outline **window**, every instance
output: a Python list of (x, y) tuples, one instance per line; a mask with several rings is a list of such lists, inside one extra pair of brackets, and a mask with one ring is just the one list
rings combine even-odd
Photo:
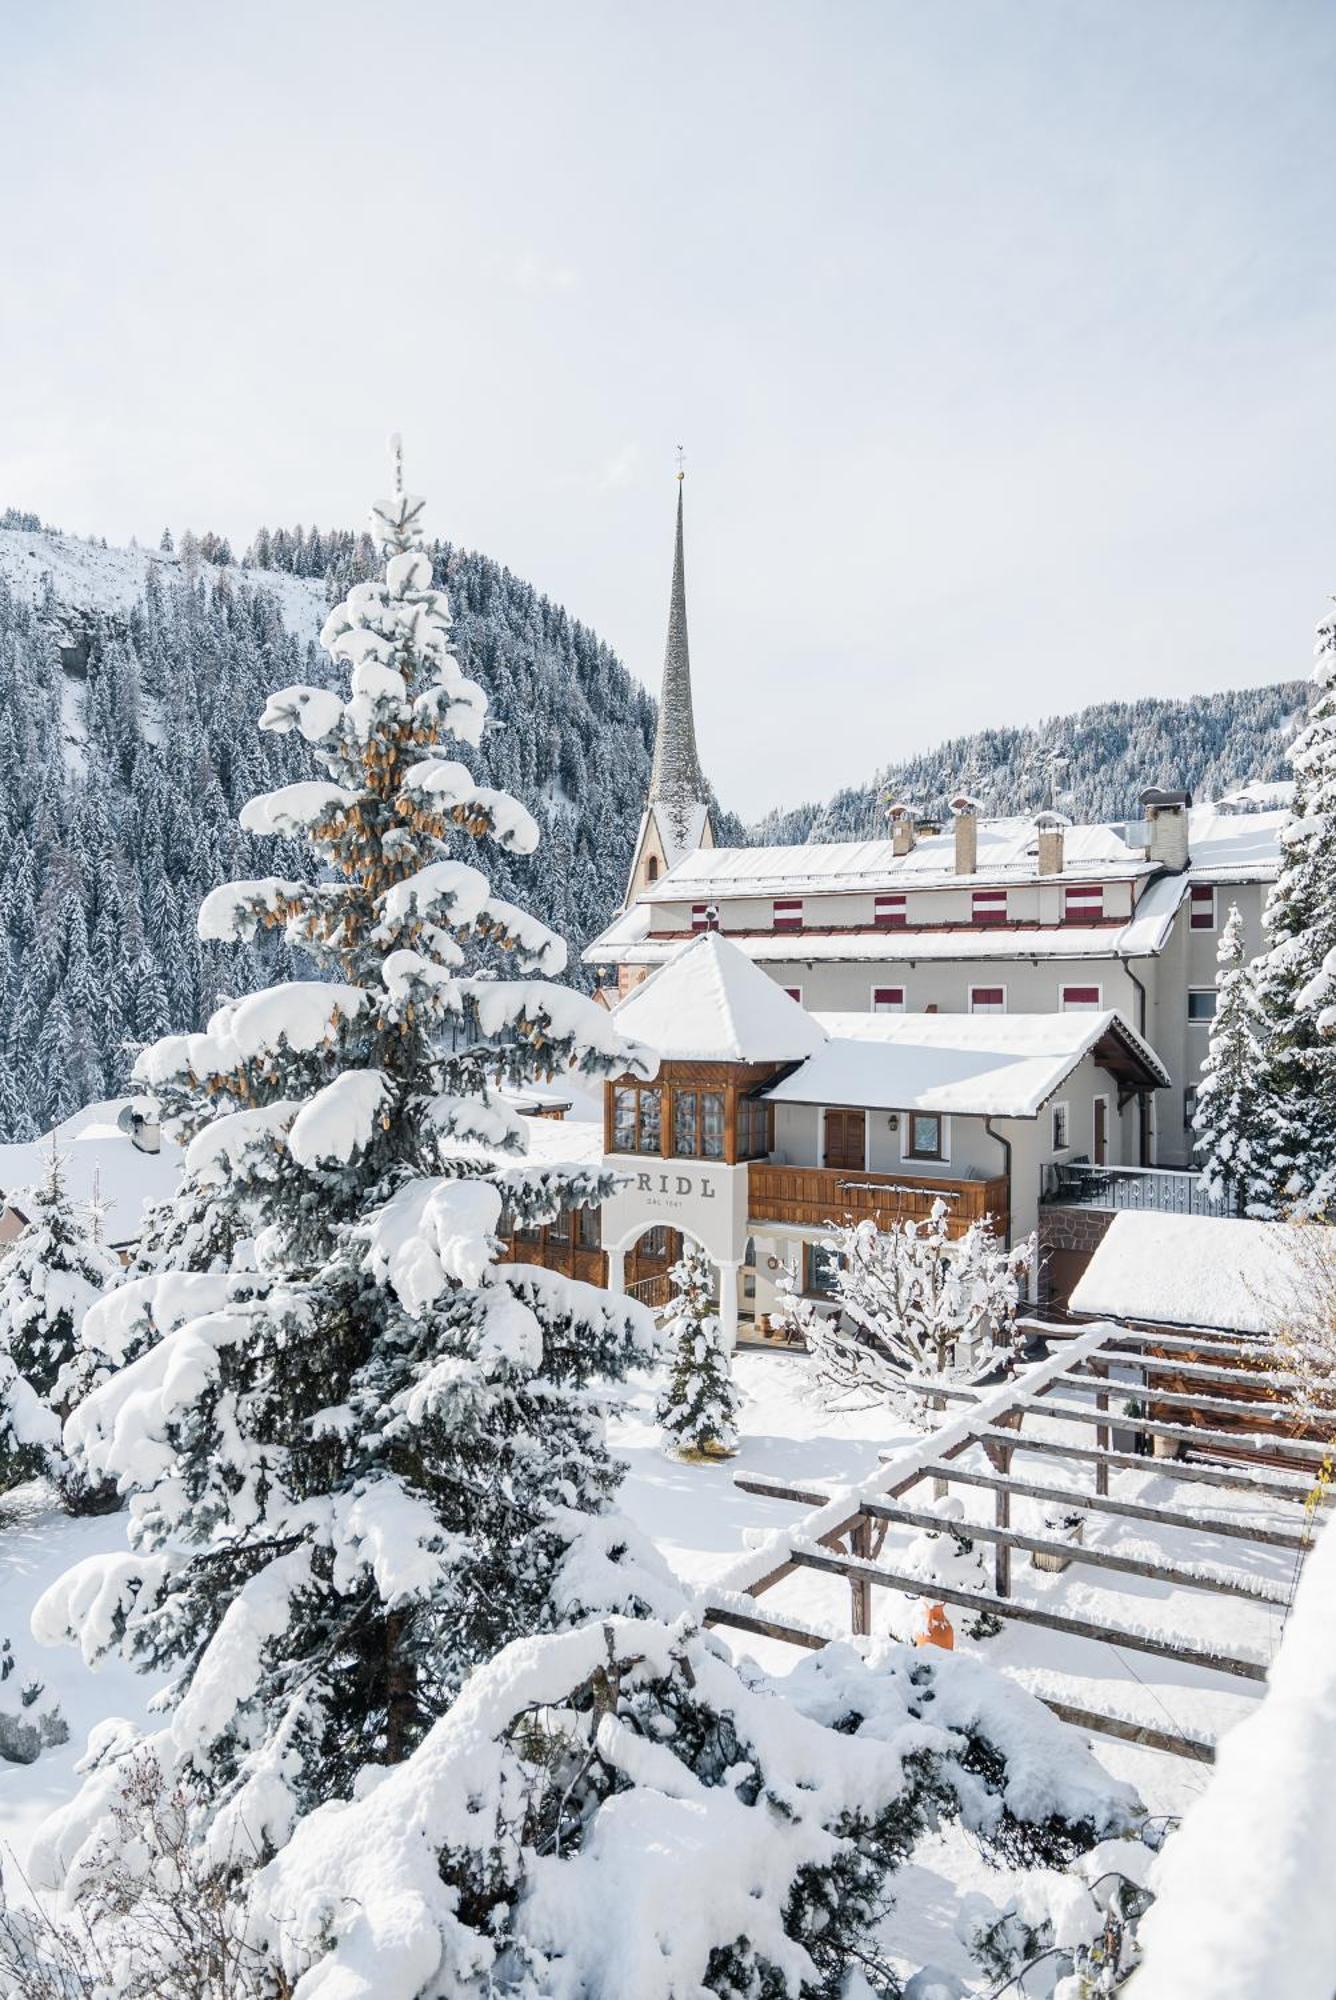
[(872, 995), (872, 1009), (873, 1013), (888, 1012), (903, 1012), (905, 1008), (905, 991), (903, 987), (895, 986), (874, 987)]
[(1066, 886), (1064, 894), (1064, 921), (1070, 923), (1089, 923), (1102, 921), (1103, 915), (1103, 886), (1099, 884), (1073, 885)]
[(549, 1222), (547, 1232), (549, 1242), (567, 1246), (570, 1241), (570, 1211), (564, 1211)]
[(691, 927), (693, 931), (703, 931), (709, 928), (711, 906), (707, 904), (693, 904), (691, 915)]
[(655, 1226), (646, 1231), (640, 1240), (638, 1247), (641, 1257), (650, 1260), (661, 1261), (667, 1258), (669, 1250), (669, 1233), (666, 1226)]
[(1063, 985), (1060, 989), (1060, 1010), (1065, 1012), (1070, 1011), (1098, 1011), (1101, 1006), (1101, 988), (1097, 985)]
[(1190, 1023), (1208, 1023), (1213, 1020), (1216, 1012), (1217, 994), (1215, 987), (1197, 989), (1190, 989), (1188, 996), (1188, 1019)]
[(534, 1220), (522, 1220), (517, 1223), (514, 1234), (517, 1242), (536, 1243), (541, 1240), (541, 1226)]
[(1002, 1013), (1006, 1011), (1006, 989), (1002, 986), (978, 986), (970, 988), (970, 1000), (969, 1011), (974, 1014), (983, 1013)]
[(741, 1159), (763, 1158), (771, 1149), (770, 1106), (760, 1098), (744, 1097), (738, 1101), (738, 1154)]
[(932, 1159), (939, 1160), (944, 1157), (942, 1138), (942, 1119), (940, 1114), (908, 1113), (908, 1144), (907, 1157), (914, 1159)]
[(1070, 1124), (1069, 1107), (1065, 1102), (1054, 1105), (1052, 1113), (1052, 1151), (1059, 1152), (1067, 1150), (1070, 1143)]
[(972, 898), (972, 914), (974, 924), (1001, 924), (1007, 922), (1007, 893), (1005, 889), (997, 890), (974, 890)]
[(1198, 1088), (1194, 1085), (1187, 1085), (1184, 1092), (1183, 1121), (1185, 1130), (1194, 1130), (1198, 1101)]
[(801, 898), (775, 899), (772, 905), (772, 925), (775, 930), (785, 930), (800, 931), (803, 927), (803, 903)]
[(839, 1269), (839, 1258), (828, 1244), (820, 1242), (806, 1242), (803, 1246), (803, 1289), (806, 1294), (821, 1298), (830, 1298), (837, 1295), (837, 1280)]
[(802, 1003), (803, 993), (801, 987), (786, 987), (782, 990), (792, 999), (800, 1004)]
[(658, 1087), (619, 1086), (614, 1090), (613, 1109), (613, 1150), (619, 1152), (659, 1153), (661, 1149), (661, 1093)]
[(673, 1153), (679, 1157), (719, 1159), (723, 1158), (724, 1100), (722, 1093), (675, 1090), (673, 1094)]
[(879, 928), (901, 928), (907, 925), (907, 902), (905, 894), (884, 894), (875, 896), (874, 911), (875, 924)]
[(1215, 889), (1209, 885), (1192, 885), (1190, 892), (1190, 929), (1213, 932), (1216, 927), (1215, 902)]
[(646, 876), (647, 882), (651, 884), (657, 881), (659, 873), (659, 861), (657, 856), (651, 855), (647, 859)]
[(599, 1207), (591, 1204), (580, 1208), (577, 1213), (578, 1244), (582, 1249), (597, 1249), (601, 1247), (601, 1211)]

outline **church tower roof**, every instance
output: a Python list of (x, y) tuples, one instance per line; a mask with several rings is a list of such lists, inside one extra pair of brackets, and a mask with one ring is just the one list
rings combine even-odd
[(697, 845), (706, 792), (696, 745), (691, 686), (685, 584), (682, 475), (679, 471), (674, 560), (665, 658), (648, 805), (657, 810), (675, 847), (684, 852)]

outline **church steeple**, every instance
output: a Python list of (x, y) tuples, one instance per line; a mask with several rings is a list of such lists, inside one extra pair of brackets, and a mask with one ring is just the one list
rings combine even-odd
[(679, 469), (674, 561), (660, 706), (648, 802), (665, 810), (679, 839), (686, 840), (692, 808), (705, 802), (705, 789), (696, 746), (692, 701), (684, 571), (683, 474)]
[(684, 474), (679, 465), (674, 556), (664, 667), (649, 792), (628, 886), (627, 903), (697, 847), (714, 845), (706, 788), (696, 745), (691, 684), (685, 584), (683, 487)]

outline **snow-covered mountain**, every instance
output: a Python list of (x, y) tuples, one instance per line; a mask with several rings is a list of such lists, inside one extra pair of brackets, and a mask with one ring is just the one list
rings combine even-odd
[(1032, 727), (988, 730), (955, 739), (913, 758), (886, 764), (872, 779), (836, 793), (831, 799), (776, 810), (751, 830), (754, 840), (777, 844), (869, 838), (884, 832), (884, 795), (888, 792), (932, 816), (943, 816), (951, 792), (964, 787), (993, 814), (1023, 813), (1047, 802), (1052, 790), (1061, 808), (1074, 818), (1114, 822), (1139, 816), (1138, 795), (1148, 786), (1187, 787), (1199, 798), (1216, 798), (1248, 788), (1252, 804), (1275, 803), (1275, 784), (1289, 779), (1288, 745), (1312, 695), (1311, 683), (1298, 680), (1177, 700), (1161, 699), (1100, 703)]
[[(251, 794), (310, 772), (300, 741), (258, 735), (255, 721), (270, 690), (296, 680), (323, 680), (330, 665), (315, 643), (328, 606), (358, 574), (366, 553), (353, 535), (307, 538), (263, 533), (256, 541), (279, 558), (274, 568), (207, 559), (218, 538), (185, 536), (174, 549), (117, 549), (55, 533), (11, 512), (0, 524), (0, 1140), (24, 1139), (124, 1084), (130, 1043), (203, 1020), (219, 992), (242, 991), (286, 969), (286, 946), (270, 938), (256, 947), (201, 945), (194, 914), (206, 889), (234, 874), (304, 871), (305, 850), (243, 834), (236, 813)], [(514, 792), (547, 821), (547, 841), (533, 860), (499, 859), (496, 883), (571, 939), (574, 959), (620, 896), (649, 775), (655, 705), (601, 641), (564, 611), (487, 558), (438, 543), (433, 555), (453, 598), (459, 658), (491, 696), (489, 726), (473, 763), (480, 778)]]

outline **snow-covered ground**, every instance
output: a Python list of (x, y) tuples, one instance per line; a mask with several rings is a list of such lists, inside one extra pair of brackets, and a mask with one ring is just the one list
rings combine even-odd
[[(868, 1476), (883, 1452), (912, 1445), (921, 1434), (886, 1412), (831, 1415), (809, 1400), (803, 1356), (741, 1351), (735, 1369), (746, 1396), (741, 1450), (728, 1464), (684, 1464), (666, 1455), (651, 1416), (653, 1389), (648, 1379), (637, 1384), (631, 1408), (615, 1422), (615, 1445), (629, 1465), (623, 1505), (688, 1581), (705, 1586), (729, 1568), (755, 1536), (794, 1525), (798, 1508), (738, 1491), (733, 1474), (745, 1469), (832, 1490)], [(974, 1641), (964, 1634), (960, 1615), (956, 1641), (1040, 1691), (1085, 1708), (1111, 1710), (1194, 1736), (1217, 1736), (1254, 1708), (1263, 1686), (1011, 1623), (996, 1638)], [(1272, 1608), (1073, 1567), (1060, 1576), (1039, 1574), (1018, 1554), (1012, 1559), (1015, 1594), (1111, 1625), (1160, 1630), (1270, 1660), (1278, 1643), (1281, 1613)], [(91, 1672), (73, 1650), (25, 1646), (26, 1664), (40, 1673), (71, 1727), (71, 1742), (25, 1767), (0, 1764), (0, 1845), (22, 1858), (38, 1821), (75, 1789), (74, 1766), (90, 1726), (111, 1714), (142, 1718), (155, 1683), (113, 1663)], [(1003, 1896), (1006, 1881), (957, 1830), (932, 1841), (896, 1879), (895, 1944), (907, 1967), (930, 1961), (965, 1977), (971, 1965), (955, 1932), (963, 1895)], [(47, 1583), (78, 1558), (122, 1544), (124, 1516), (71, 1522), (28, 1489), (6, 1501), (0, 1529), (0, 1630), (23, 1645), (30, 1606)], [(1095, 1748), (1108, 1769), (1136, 1784), (1152, 1813), (1180, 1813), (1206, 1788), (1207, 1767), (1097, 1738)], [(1183, 1531), (1156, 1531), (1154, 1545), (1179, 1564), (1242, 1568), (1288, 1590), (1294, 1557)], [(848, 1632), (848, 1593), (840, 1581), (800, 1572), (766, 1595), (775, 1610)], [(1125, 1474), (1114, 1489), (1191, 1508), (1189, 1493), (1149, 1467), (1145, 1473)], [(909, 1629), (912, 1601), (889, 1590), (874, 1594), (875, 1629), (905, 1635)], [(1087, 1529), (1095, 1543), (1145, 1546), (1153, 1531), (1107, 1517)], [(795, 1663), (789, 1648), (763, 1641), (736, 1641), (775, 1671)], [(968, 1514), (984, 1519), (992, 1496), (959, 1487)], [(1066, 1469), (1036, 1458), (1028, 1462), (1049, 1484), (1060, 1484)], [(1237, 1517), (1267, 1504), (1229, 1494), (1227, 1512)], [(882, 1560), (904, 1556), (910, 1536), (889, 1536)], [(1019, 1500), (1012, 1506), (1017, 1527), (1029, 1523), (1039, 1506)], [(1227, 1511), (1213, 1492), (1200, 1511)], [(925, 1504), (931, 1490), (925, 1482), (914, 1503)]]

